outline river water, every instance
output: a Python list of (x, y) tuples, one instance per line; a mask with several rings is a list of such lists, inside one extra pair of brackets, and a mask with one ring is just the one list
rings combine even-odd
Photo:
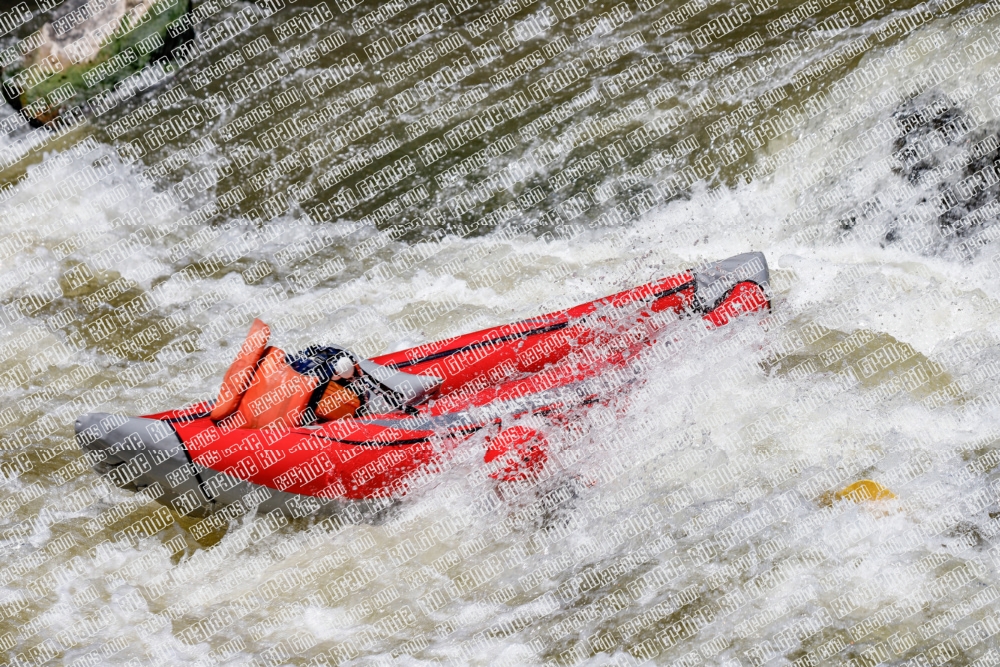
[[(1000, 550), (996, 483), (1000, 452), (997, 203), (1000, 21), (994, 3), (858, 1), (523, 2), (515, 14), (490, 26), (511, 5), (482, 0), (457, 16), (451, 3), (361, 4), (299, 1), (267, 14), (279, 3), (200, 3), (199, 44), (155, 86), (128, 99), (110, 99), (60, 135), (26, 127), (4, 108), (0, 180), (0, 435), (0, 647), (11, 664), (636, 665), (996, 665)], [(764, 251), (772, 269), (773, 311), (714, 331), (678, 321), (671, 351), (642, 360), (642, 385), (563, 430), (541, 423), (554, 451), (540, 480), (501, 487), (481, 474), (483, 441), (475, 436), (442, 473), (387, 507), (358, 504), (325, 523), (247, 515), (220, 532), (194, 539), (192, 522), (100, 484), (73, 441), (72, 421), (84, 411), (144, 414), (212, 398), (252, 316), (269, 322), (282, 349), (337, 342), (367, 356), (562, 308), (748, 249)], [(896, 497), (874, 502), (836, 500), (835, 492), (862, 478), (878, 481)], [(212, 50), (204, 35), (244, 16), (257, 22)], [(122, 528), (145, 516), (169, 525), (141, 539), (118, 539)], [(41, 25), (43, 15), (3, 38), (5, 48)], [(389, 43), (391, 53), (374, 64), (365, 46)]]

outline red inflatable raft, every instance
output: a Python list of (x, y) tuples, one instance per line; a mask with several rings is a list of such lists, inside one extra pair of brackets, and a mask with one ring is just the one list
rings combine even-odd
[(306, 515), (337, 504), (333, 501), (401, 496), (414, 475), (433, 471), (436, 462), (476, 431), (488, 429), (487, 449), (481, 455), (488, 474), (498, 480), (521, 480), (542, 470), (547, 459), (544, 435), (517, 421), (528, 415), (542, 416), (558, 424), (636, 380), (626, 361), (651, 344), (676, 313), (701, 315), (711, 326), (723, 326), (735, 315), (769, 308), (768, 269), (762, 253), (747, 253), (558, 312), (364, 360), (338, 348), (313, 348), (292, 357), (267, 345), (268, 327), (257, 320), (226, 375), (218, 401), (141, 417), (123, 417), (100, 413), (84, 415), (76, 423), (77, 440), (96, 470), (124, 489), (143, 490), (182, 514), (207, 515), (232, 505), (280, 511), (293, 516)]

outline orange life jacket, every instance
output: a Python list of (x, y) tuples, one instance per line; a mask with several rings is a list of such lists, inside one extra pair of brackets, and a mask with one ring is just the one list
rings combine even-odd
[(268, 325), (255, 318), (245, 341), (237, 354), (236, 358), (225, 374), (218, 397), (210, 415), (213, 420), (219, 421), (232, 414), (236, 411), (244, 394), (249, 387), (254, 377), (254, 373), (266, 347), (270, 332)]
[(313, 391), (319, 382), (318, 378), (298, 373), (287, 364), (284, 352), (276, 348), (269, 348), (257, 369), (251, 385), (245, 393), (237, 411), (243, 422), (242, 428), (269, 428), (281, 426), (292, 427), (299, 425)]
[[(232, 365), (225, 374), (219, 394), (210, 416), (227, 428), (261, 428), (292, 427), (300, 425), (312, 399), (317, 401), (314, 407), (315, 416), (324, 420), (335, 420), (354, 415), (363, 403), (356, 392), (332, 380), (326, 387), (319, 387), (319, 377), (298, 373), (287, 363), (284, 351), (267, 346), (270, 333), (268, 325), (256, 318)], [(317, 400), (314, 393), (322, 395)]]
[(316, 416), (325, 420), (335, 420), (353, 416), (360, 407), (361, 402), (358, 396), (347, 387), (343, 386), (332, 380), (324, 392), (315, 409)]

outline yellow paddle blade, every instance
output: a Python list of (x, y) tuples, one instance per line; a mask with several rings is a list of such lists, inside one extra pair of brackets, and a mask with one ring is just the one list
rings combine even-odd
[(836, 492), (835, 496), (839, 501), (846, 498), (856, 502), (860, 502), (870, 500), (885, 500), (897, 497), (890, 490), (876, 482), (871, 480), (864, 479), (853, 483), (841, 490)]

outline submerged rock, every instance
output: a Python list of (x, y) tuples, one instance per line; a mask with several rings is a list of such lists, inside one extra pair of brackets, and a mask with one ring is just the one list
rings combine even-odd
[(6, 63), (0, 75), (4, 97), (36, 124), (43, 124), (57, 118), (62, 110), (78, 104), (140, 70), (160, 55), (167, 53), (186, 36), (171, 37), (166, 28), (189, 11), (191, 0), (67, 0), (60, 9), (60, 15), (20, 42), (17, 49), (25, 54), (19, 63)]
[[(993, 167), (1000, 158), (1000, 128), (995, 121), (983, 122), (977, 119), (974, 99), (960, 103), (939, 90), (931, 89), (904, 101), (892, 113), (900, 132), (893, 144), (894, 156), (900, 161), (894, 172), (923, 193), (919, 203), (938, 198), (940, 211), (933, 218), (936, 223), (939, 246), (962, 241), (998, 223), (997, 203), (1000, 198), (1000, 185)], [(888, 245), (902, 238), (895, 228), (890, 228), (883, 239)], [(970, 256), (972, 246), (966, 245), (965, 254)]]

